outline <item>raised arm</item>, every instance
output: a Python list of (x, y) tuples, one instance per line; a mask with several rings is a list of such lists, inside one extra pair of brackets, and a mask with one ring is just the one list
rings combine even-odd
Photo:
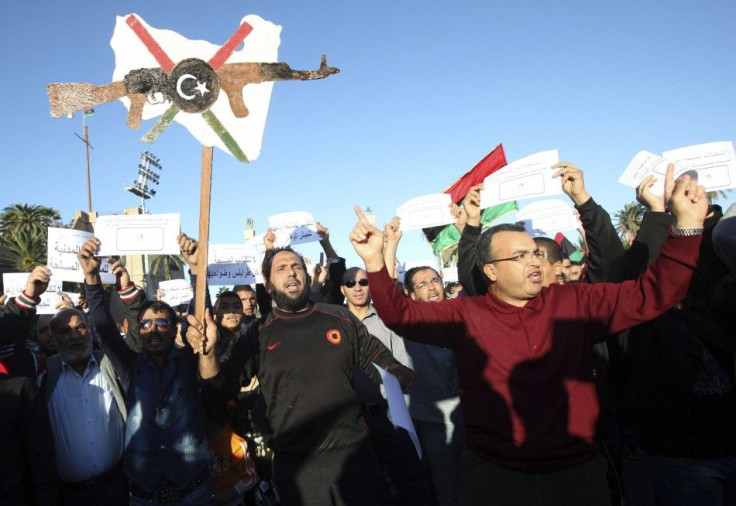
[(606, 321), (607, 330), (611, 333), (620, 331), (658, 316), (680, 301), (686, 296), (697, 262), (704, 221), (708, 208), (708, 204), (703, 187), (698, 185), (687, 176), (682, 176), (677, 182), (669, 204), (674, 220), (672, 232), (664, 246), (658, 259), (635, 281), (626, 281), (620, 284), (599, 284), (590, 286), (586, 292), (587, 302), (587, 310), (593, 318), (601, 318)]
[(579, 213), (585, 235), (586, 243), (588, 247), (588, 265), (587, 278), (591, 283), (602, 282), (616, 282), (622, 279), (624, 248), (612, 223), (609, 214), (598, 204), (592, 198), (585, 187), (583, 170), (568, 162), (561, 162), (552, 166), (553, 170), (557, 170), (552, 177), (560, 177), (563, 192), (570, 198)]
[(483, 184), (472, 186), (463, 200), (462, 204), (466, 217), (466, 223), (461, 233), (461, 237), (458, 246), (458, 278), (466, 293), (470, 295), (481, 295), (487, 291), (488, 281), (477, 266), (475, 260), (475, 246), (481, 230), (480, 192), (483, 188)]
[(140, 339), (140, 331), (138, 319), (138, 315), (142, 306), (146, 301), (146, 296), (144, 291), (136, 286), (131, 280), (127, 270), (119, 260), (111, 265), (110, 269), (116, 276), (116, 289), (120, 297), (123, 309), (123, 315), (126, 319), (128, 324), (125, 339), (126, 344), (137, 353), (142, 353), (142, 345)]
[(386, 326), (405, 338), (448, 348), (454, 348), (465, 335), (463, 314), (459, 309), (459, 299), (436, 302), (427, 302), (411, 301), (400, 292), (385, 268), (383, 251), (384, 247), (383, 233), (370, 223), (358, 206), (354, 207), (358, 220), (350, 234), (350, 240), (357, 254), (363, 259), (369, 280), (373, 302), (378, 314)]
[(402, 236), (402, 232), (400, 229), (400, 224), (401, 220), (399, 216), (394, 216), (391, 221), (384, 226), (384, 261), (389, 275), (394, 279), (398, 279), (397, 258), (397, 249)]
[(657, 258), (668, 237), (671, 223), (671, 217), (666, 211), (666, 201), (671, 195), (674, 185), (673, 175), (674, 166), (670, 164), (667, 169), (665, 177), (664, 193), (661, 197), (651, 193), (651, 187), (656, 180), (655, 176), (649, 176), (640, 183), (636, 190), (636, 199), (647, 209), (643, 216), (640, 228), (634, 241), (631, 246), (626, 252), (624, 259), (624, 279), (635, 279)]
[[(111, 314), (102, 286), (99, 274), (101, 259), (95, 255), (100, 245), (100, 241), (94, 237), (84, 243), (77, 255), (78, 260), (84, 274), (84, 285), (85, 293), (89, 307), (89, 315), (94, 324), (96, 334), (99, 339), (102, 350), (111, 361), (124, 386), (128, 386), (137, 354), (126, 345), (119, 331)], [(116, 275), (121, 275), (119, 268)]]

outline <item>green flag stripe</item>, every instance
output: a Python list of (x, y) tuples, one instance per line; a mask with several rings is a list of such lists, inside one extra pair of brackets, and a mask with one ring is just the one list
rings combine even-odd
[(202, 116), (208, 124), (223, 142), (234, 157), (240, 161), (246, 163), (250, 162), (235, 140), (229, 133), (216, 116), (210, 109), (202, 113)]
[(171, 123), (180, 110), (177, 105), (173, 105), (168, 109), (167, 109), (157, 122), (141, 139), (143, 141), (149, 143), (154, 143), (161, 134)]

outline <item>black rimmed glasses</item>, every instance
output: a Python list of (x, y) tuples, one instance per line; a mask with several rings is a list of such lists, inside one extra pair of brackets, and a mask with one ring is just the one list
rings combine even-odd
[(347, 288), (352, 288), (357, 284), (358, 284), (362, 287), (367, 287), (369, 283), (368, 279), (362, 278), (364, 279), (356, 280), (348, 280), (343, 283)]
[(511, 261), (526, 263), (535, 257), (541, 261), (547, 259), (547, 252), (539, 249), (533, 252), (527, 251), (518, 253), (515, 255), (510, 257), (492, 260), (486, 263), (492, 264), (498, 262)]

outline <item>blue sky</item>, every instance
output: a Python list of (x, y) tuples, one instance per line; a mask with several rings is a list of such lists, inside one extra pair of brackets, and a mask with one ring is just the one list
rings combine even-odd
[[(729, 1), (520, 1), (516, 2), (407, 0), (394, 2), (290, 1), (68, 2), (30, 0), (3, 3), (3, 77), (0, 81), (1, 136), (6, 162), (0, 208), (15, 203), (43, 204), (59, 209), (65, 222), (87, 205), (83, 145), (73, 133), (81, 133), (81, 117), (51, 119), (45, 87), (48, 82), (109, 83), (115, 64), (110, 43), (116, 16), (136, 12), (152, 26), (174, 30), (187, 37), (223, 44), (246, 14), (256, 14), (283, 27), (278, 58), (297, 69), (316, 69), (322, 51), (342, 72), (323, 81), (275, 83), (260, 158), (246, 165), (215, 149), (210, 234), (212, 243), (241, 242), (245, 217), (254, 217), (257, 231), (264, 231), (269, 214), (306, 210), (330, 228), (334, 246), (352, 265), (358, 261), (346, 237), (355, 220), (352, 205), (371, 206), (380, 222), (389, 220), (399, 205), (416, 196), (442, 191), (499, 143), (503, 143), (509, 161), (547, 149), (559, 149), (560, 157), (584, 169), (589, 192), (612, 214), (634, 198), (634, 190), (617, 183), (621, 171), (640, 149), (656, 152), (703, 142), (734, 140), (736, 115), (736, 29), (736, 3)], [(154, 213), (180, 212), (185, 233), (198, 234), (200, 145), (182, 126), (174, 124), (151, 146), (138, 140), (154, 120), (137, 132), (125, 126), (126, 111), (120, 102), (99, 106), (90, 121), (93, 209), (107, 214), (138, 205), (141, 201), (124, 190), (124, 182), (135, 179), (140, 151), (151, 150), (164, 166), (156, 197), (146, 205)], [(432, 258), (430, 248), (413, 232), (406, 234), (398, 255), (403, 260)], [(303, 251), (316, 260), (314, 244)], [(736, 191), (721, 205), (736, 202)]]

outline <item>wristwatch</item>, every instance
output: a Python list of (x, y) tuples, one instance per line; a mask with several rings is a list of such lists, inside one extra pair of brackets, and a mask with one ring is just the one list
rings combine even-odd
[(671, 228), (672, 235), (682, 237), (698, 236), (703, 234), (704, 229), (702, 228), (681, 229), (675, 228)]

